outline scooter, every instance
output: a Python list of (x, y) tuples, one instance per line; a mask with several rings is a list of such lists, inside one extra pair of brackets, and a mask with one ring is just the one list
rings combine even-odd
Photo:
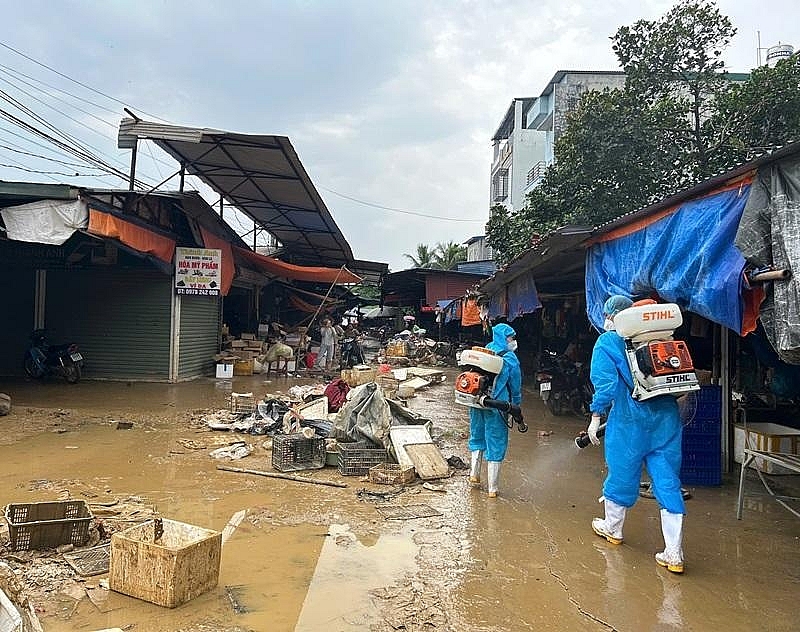
[(365, 363), (363, 351), (357, 337), (347, 337), (342, 339), (341, 344), (340, 369), (351, 368), (356, 365)]
[(71, 343), (59, 345), (49, 345), (46, 340), (46, 333), (44, 329), (36, 329), (29, 335), (30, 345), (24, 356), (24, 369), (27, 375), (36, 379), (40, 379), (50, 374), (62, 377), (70, 384), (76, 383), (80, 380), (84, 361), (77, 344)]

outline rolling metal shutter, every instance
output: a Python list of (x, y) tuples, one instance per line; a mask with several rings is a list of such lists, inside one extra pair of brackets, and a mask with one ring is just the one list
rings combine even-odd
[(180, 328), (178, 380), (184, 380), (213, 374), (214, 366), (213, 356), (219, 351), (218, 340), (220, 329), (220, 297), (190, 296), (180, 296)]
[(169, 377), (170, 337), (172, 278), (148, 269), (115, 268), (60, 271), (49, 271), (47, 275), (46, 324), (50, 341), (54, 344), (73, 342), (78, 344), (85, 359), (84, 375), (88, 378), (166, 381)]
[(0, 347), (3, 351), (0, 355), (0, 375), (7, 376), (17, 376), (24, 375), (23, 358), (29, 343), (29, 336), (34, 327), (35, 271), (31, 270), (7, 270), (4, 276), (2, 299), (2, 309), (0, 309)]

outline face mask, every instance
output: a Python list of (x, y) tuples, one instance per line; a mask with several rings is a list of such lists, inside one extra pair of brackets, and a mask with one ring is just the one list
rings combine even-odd
[(517, 340), (513, 340), (507, 343), (507, 349), (512, 352), (516, 351), (518, 347)]
[(615, 326), (613, 320), (609, 318), (606, 318), (604, 322), (604, 326), (603, 327), (605, 331), (613, 331), (615, 330)]

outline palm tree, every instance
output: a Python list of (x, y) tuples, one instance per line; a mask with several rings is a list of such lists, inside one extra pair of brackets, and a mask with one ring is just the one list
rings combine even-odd
[(414, 268), (429, 268), (434, 267), (435, 259), (434, 260), (435, 255), (434, 250), (430, 249), (426, 244), (418, 244), (416, 247), (416, 256), (405, 254), (403, 256), (409, 259), (412, 263)]
[(439, 242), (433, 251), (433, 267), (443, 270), (455, 270), (460, 262), (466, 261), (467, 251), (466, 247), (451, 241), (446, 244)]

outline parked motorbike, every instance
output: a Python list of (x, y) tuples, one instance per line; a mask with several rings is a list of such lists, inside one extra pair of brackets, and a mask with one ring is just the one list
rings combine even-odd
[(564, 356), (551, 351), (545, 350), (541, 355), (536, 377), (540, 392), (546, 406), (551, 413), (557, 416), (569, 413), (579, 416), (584, 416), (588, 414), (593, 392), (587, 365), (575, 362)]
[(356, 365), (365, 363), (364, 354), (359, 341), (358, 337), (346, 337), (341, 340), (340, 361), (340, 369), (351, 368)]
[(56, 345), (48, 345), (46, 338), (46, 333), (44, 329), (36, 329), (29, 335), (30, 345), (24, 356), (24, 370), (30, 377), (39, 379), (51, 374), (61, 376), (69, 383), (74, 384), (80, 380), (84, 361), (77, 344), (71, 343)]

